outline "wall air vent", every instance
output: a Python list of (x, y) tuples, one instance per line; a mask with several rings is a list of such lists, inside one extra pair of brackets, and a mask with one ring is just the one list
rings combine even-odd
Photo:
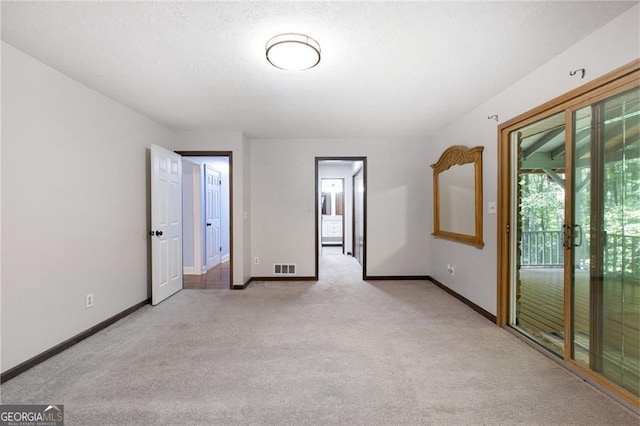
[(296, 265), (294, 264), (274, 264), (273, 274), (276, 275), (295, 275), (296, 273)]

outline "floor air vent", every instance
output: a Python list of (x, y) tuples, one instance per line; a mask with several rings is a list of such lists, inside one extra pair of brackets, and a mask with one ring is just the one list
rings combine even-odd
[(274, 268), (273, 271), (274, 275), (295, 275), (296, 273), (296, 265), (294, 264), (274, 264)]

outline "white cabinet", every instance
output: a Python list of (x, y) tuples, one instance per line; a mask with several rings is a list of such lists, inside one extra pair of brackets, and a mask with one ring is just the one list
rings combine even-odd
[(342, 224), (343, 216), (339, 215), (322, 215), (322, 228), (321, 232), (322, 240), (322, 244), (326, 245), (333, 244), (342, 245), (342, 232), (343, 226)]

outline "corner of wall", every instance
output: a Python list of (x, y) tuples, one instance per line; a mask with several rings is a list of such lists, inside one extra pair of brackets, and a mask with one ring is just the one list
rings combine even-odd
[(250, 140), (247, 135), (243, 133), (242, 136), (243, 158), (243, 210), (242, 214), (243, 222), (243, 278), (242, 283), (246, 283), (251, 277), (251, 241), (252, 243), (251, 217), (251, 145)]

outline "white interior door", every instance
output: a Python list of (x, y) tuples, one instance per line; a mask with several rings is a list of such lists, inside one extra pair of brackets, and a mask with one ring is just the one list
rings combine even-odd
[(151, 229), (150, 233), (152, 254), (152, 304), (155, 305), (183, 288), (182, 259), (182, 165), (181, 156), (159, 146), (151, 145)]
[(206, 188), (205, 192), (206, 218), (206, 243), (207, 269), (211, 269), (220, 263), (221, 259), (221, 201), (220, 197), (221, 179), (221, 173), (206, 165)]

